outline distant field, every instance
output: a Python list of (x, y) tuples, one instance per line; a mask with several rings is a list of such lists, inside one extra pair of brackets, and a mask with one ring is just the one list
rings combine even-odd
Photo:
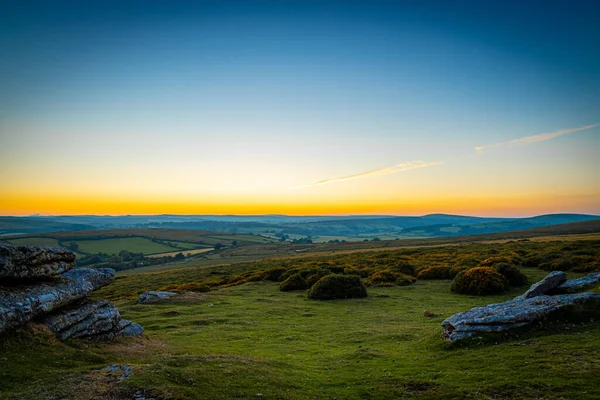
[(181, 250), (168, 253), (163, 253), (150, 255), (149, 258), (155, 258), (169, 256), (175, 256), (180, 253), (181, 253), (187, 256), (191, 254), (192, 255), (199, 254), (212, 251), (215, 250), (212, 248), (203, 248), (203, 249)]
[(53, 238), (41, 237), (25, 237), (27, 238), (15, 239), (11, 239), (7, 241), (15, 245), (30, 246), (59, 246), (58, 240)]
[(162, 241), (166, 244), (175, 248), (188, 249), (196, 249), (201, 246), (202, 245), (200, 245), (196, 243), (192, 243), (180, 241)]
[(81, 240), (75, 241), (79, 246), (79, 250), (82, 252), (92, 254), (102, 253), (111, 254), (118, 254), (120, 251), (125, 250), (138, 253), (140, 252), (146, 255), (160, 253), (171, 252), (178, 249), (158, 243), (153, 242), (149, 239), (140, 237), (133, 237), (131, 238), (122, 238), (91, 240)]

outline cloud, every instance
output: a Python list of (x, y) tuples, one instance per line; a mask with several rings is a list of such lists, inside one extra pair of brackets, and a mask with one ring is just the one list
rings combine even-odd
[(586, 126), (555, 131), (556, 132), (545, 133), (534, 135), (512, 140), (507, 142), (500, 143), (491, 145), (484, 145), (475, 147), (476, 152), (482, 153), (488, 150), (493, 149), (531, 144), (556, 138), (563, 135), (589, 129), (594, 128), (600, 125), (600, 124)]
[(352, 175), (345, 176), (327, 179), (291, 188), (292, 189), (298, 189), (311, 187), (357, 179), (373, 176), (377, 176), (393, 174), (436, 165), (443, 163), (442, 161), (435, 162), (411, 161), (377, 169)]

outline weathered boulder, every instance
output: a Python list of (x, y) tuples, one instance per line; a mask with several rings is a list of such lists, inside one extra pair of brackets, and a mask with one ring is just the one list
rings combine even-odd
[(117, 309), (108, 301), (96, 301), (87, 304), (77, 305), (62, 309), (49, 315), (44, 319), (44, 323), (56, 334), (59, 339), (64, 340), (78, 338), (91, 338), (105, 333), (117, 331), (119, 329), (120, 315)]
[(580, 278), (572, 279), (568, 280), (550, 291), (549, 294), (554, 294), (575, 293), (592, 288), (597, 285), (600, 281), (600, 272), (596, 273), (592, 273)]
[(0, 243), (0, 281), (7, 280), (46, 278), (54, 276), (65, 272), (73, 268), (76, 256), (74, 252), (61, 247), (47, 247), (15, 246), (5, 243)]
[(148, 291), (150, 292), (143, 293), (139, 295), (138, 303), (145, 304), (152, 303), (160, 301), (167, 300), (174, 296), (179, 294), (175, 292), (161, 291)]
[(522, 295), (517, 298), (523, 299), (527, 299), (546, 294), (562, 284), (566, 281), (566, 276), (565, 272), (559, 271), (553, 271), (547, 275), (544, 279), (534, 284)]
[(517, 298), (503, 303), (493, 304), (482, 307), (475, 307), (468, 311), (456, 314), (443, 321), (442, 325), (444, 329), (442, 337), (451, 342), (468, 338), (481, 333), (502, 332), (525, 327), (533, 323), (549, 317), (561, 311), (568, 311), (574, 315), (582, 311), (594, 310), (597, 314), (600, 303), (600, 296), (590, 292), (584, 293), (551, 296), (542, 295), (527, 299)]
[(79, 338), (86, 338), (106, 340), (112, 339), (119, 336), (137, 336), (143, 332), (143, 328), (139, 325), (128, 320), (122, 319), (119, 312), (112, 303), (104, 300), (73, 305), (48, 315), (43, 322), (56, 334), (59, 339), (63, 340)]
[(93, 269), (81, 268), (72, 270), (60, 275), (60, 279), (54, 281), (16, 287), (0, 288), (0, 333), (17, 326), (23, 325), (34, 318), (70, 304), (85, 297), (90, 293), (112, 282), (114, 278), (114, 269)]

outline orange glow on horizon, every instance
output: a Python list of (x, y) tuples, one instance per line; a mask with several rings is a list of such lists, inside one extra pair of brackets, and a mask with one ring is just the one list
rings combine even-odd
[(284, 201), (249, 198), (242, 202), (226, 198), (206, 200), (158, 199), (127, 199), (115, 197), (71, 196), (20, 196), (16, 195), (5, 197), (0, 200), (0, 215), (24, 216), (34, 214), (49, 215), (138, 215), (172, 214), (189, 215), (211, 214), (222, 215), (228, 214), (247, 215), (281, 214), (290, 215), (422, 215), (436, 213), (488, 216), (527, 216), (566, 212), (594, 214), (598, 196), (594, 194), (554, 196), (539, 194), (507, 195), (501, 198), (496, 197), (457, 195), (425, 199), (421, 198), (401, 199), (394, 201), (390, 198), (366, 202), (362, 199), (347, 199), (344, 203), (337, 199), (322, 200), (302, 199), (295, 201)]

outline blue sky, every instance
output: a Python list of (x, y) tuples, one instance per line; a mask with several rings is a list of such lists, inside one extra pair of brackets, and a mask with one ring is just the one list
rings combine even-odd
[[(508, 193), (542, 205), (535, 211), (598, 211), (599, 182), (592, 172), (598, 170), (599, 128), (593, 127), (520, 149), (507, 149), (496, 155), (476, 155), (473, 147), (505, 142), (528, 136), (600, 123), (600, 3), (592, 1), (362, 2), (259, 1), (171, 2), (52, 2), (38, 3), (8, 2), (0, 19), (0, 128), (0, 183), (10, 188), (12, 201), (0, 209), (6, 213), (18, 212), (18, 198), (40, 196), (40, 211), (73, 210), (41, 195), (50, 186), (77, 196), (107, 194), (119, 210), (134, 212), (143, 198), (154, 197), (157, 212), (170, 210), (213, 211), (212, 203), (230, 204), (229, 212), (236, 212), (240, 196), (247, 196), (267, 213), (273, 205), (261, 195), (290, 207), (288, 212), (351, 198), (356, 211), (397, 213), (458, 211), (459, 198), (448, 199), (449, 183), (473, 182), (462, 190), (493, 201)], [(289, 188), (414, 161), (443, 163), (433, 167), (336, 184), (334, 189), (317, 188), (290, 195)], [(488, 210), (474, 205), (472, 213), (532, 213), (533, 206)], [(369, 189), (385, 200), (379, 209), (357, 194)], [(478, 194), (476, 182), (487, 179), (506, 183)], [(406, 206), (426, 197), (439, 199), (422, 210)], [(574, 196), (572, 202), (556, 203), (557, 195)], [(105, 208), (90, 204), (89, 213)], [(334, 208), (323, 208), (324, 213), (339, 212)], [(90, 186), (90, 176), (100, 189)]]

